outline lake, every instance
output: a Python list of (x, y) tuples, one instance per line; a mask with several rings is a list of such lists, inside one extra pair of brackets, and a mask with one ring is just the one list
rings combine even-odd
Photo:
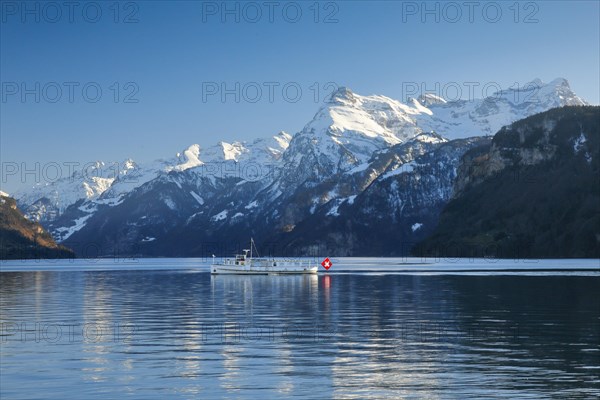
[(42, 261), (38, 260), (1, 262), (0, 313), (1, 332), (0, 395), (1, 399), (102, 399), (122, 397), (151, 399), (182, 398), (286, 398), (418, 399), (423, 398), (588, 399), (600, 397), (600, 266), (598, 260), (439, 260), (346, 258), (333, 260), (333, 268), (327, 273), (321, 268), (317, 276), (210, 276), (206, 259), (158, 259)]

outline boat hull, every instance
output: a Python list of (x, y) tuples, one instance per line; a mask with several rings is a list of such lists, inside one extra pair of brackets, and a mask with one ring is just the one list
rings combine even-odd
[(225, 274), (248, 275), (268, 275), (291, 274), (317, 274), (318, 270), (318, 266), (279, 266), (275, 267), (271, 266), (251, 266), (225, 265), (213, 264), (211, 267), (211, 274)]

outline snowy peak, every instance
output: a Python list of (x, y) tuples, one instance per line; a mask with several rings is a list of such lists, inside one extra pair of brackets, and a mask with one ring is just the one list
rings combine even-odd
[(420, 95), (417, 100), (420, 104), (426, 107), (428, 107), (435, 104), (443, 104), (447, 103), (447, 101), (441, 97), (431, 93), (425, 93), (421, 95)]
[(539, 94), (540, 100), (555, 104), (556, 106), (575, 105), (588, 105), (589, 103), (582, 99), (573, 92), (568, 81), (563, 78), (558, 78), (545, 85), (540, 86)]
[(239, 162), (250, 161), (260, 163), (267, 163), (274, 162), (280, 159), (283, 152), (287, 149), (292, 138), (288, 133), (282, 131), (272, 137), (256, 139), (250, 143), (243, 141), (235, 141), (231, 143), (220, 141), (216, 145), (206, 148), (202, 148), (197, 144), (192, 145), (182, 153), (178, 153), (175, 161), (176, 165), (166, 167), (165, 171), (182, 171), (209, 163), (214, 163), (230, 161)]
[(203, 164), (199, 157), (200, 155), (200, 146), (197, 144), (193, 144), (181, 153), (177, 153), (176, 157), (180, 163), (172, 167), (168, 167), (167, 171), (175, 170), (176, 171), (184, 171), (190, 168), (194, 168)]
[[(539, 78), (535, 78), (532, 80), (524, 84), (523, 87), (540, 87), (544, 85), (543, 81)], [(558, 78), (554, 80), (562, 79), (563, 78)]]
[(538, 78), (537, 78), (525, 84), (499, 91), (483, 100), (489, 103), (500, 101), (508, 102), (515, 105), (528, 105), (533, 106), (538, 105), (545, 108), (543, 111), (550, 108), (571, 105), (587, 105), (588, 103), (576, 95), (572, 90), (568, 81), (563, 78), (557, 78), (546, 84)]
[(355, 94), (346, 88), (341, 88), (332, 94), (331, 99), (320, 108), (314, 117), (302, 130), (301, 134), (327, 135), (339, 138), (355, 136), (375, 140), (381, 140), (391, 145), (404, 141), (415, 136), (416, 132), (410, 128), (415, 126), (413, 116), (430, 112), (426, 108), (413, 105), (407, 105), (384, 96), (362, 96)]
[(118, 163), (111, 163), (98, 162), (91, 164), (87, 164), (80, 168), (75, 170), (72, 174), (50, 182), (40, 182), (27, 189), (21, 190), (15, 193), (15, 198), (24, 211), (27, 218), (33, 221), (42, 221), (60, 215), (71, 205), (81, 200), (95, 200), (102, 196), (111, 186), (117, 178)]
[(317, 112), (311, 121), (292, 140), (284, 156), (290, 171), (284, 172), (284, 176), (295, 176), (301, 170), (301, 181), (315, 181), (327, 175), (348, 171), (369, 161), (374, 152), (411, 140), (423, 131), (417, 124), (416, 118), (420, 115), (428, 115), (432, 112), (418, 103), (407, 105), (385, 96), (377, 95), (363, 96), (353, 93), (349, 88), (341, 87), (334, 93)]
[(284, 131), (280, 131), (277, 135), (273, 136), (272, 138), (277, 144), (280, 148), (284, 150), (287, 149), (292, 138), (292, 135), (291, 135)]
[(123, 163), (123, 170), (125, 174), (127, 170), (128, 171), (134, 169), (138, 167), (136, 163), (130, 158), (128, 159), (126, 159)]
[(519, 85), (496, 92), (486, 98), (451, 101), (441, 104), (433, 104), (429, 105), (432, 115), (418, 118), (418, 125), (425, 130), (434, 131), (448, 139), (452, 139), (495, 134), (501, 127), (512, 123), (525, 117), (555, 108), (570, 105), (586, 105), (587, 103), (576, 95), (571, 89), (567, 80), (563, 78), (558, 78), (548, 83), (544, 83), (539, 79), (535, 79), (524, 85)]
[(567, 79), (559, 77), (545, 84), (540, 78), (536, 78), (522, 86), (525, 87), (535, 87), (542, 88), (540, 87), (561, 88), (566, 88), (570, 90), (570, 85)]
[(351, 105), (357, 101), (357, 97), (348, 87), (340, 86), (336, 91), (332, 92), (330, 96), (324, 101), (330, 104), (347, 105)]
[(280, 160), (283, 154), (289, 146), (292, 136), (284, 131), (280, 131), (277, 135), (268, 138), (256, 139), (249, 146), (249, 152), (243, 160), (250, 160), (259, 163), (271, 163)]
[(245, 153), (248, 153), (249, 151), (244, 145), (243, 143), (237, 141), (232, 143), (223, 142), (219, 142), (218, 145), (220, 148), (222, 159), (225, 161), (231, 160), (235, 161), (239, 161), (240, 157)]

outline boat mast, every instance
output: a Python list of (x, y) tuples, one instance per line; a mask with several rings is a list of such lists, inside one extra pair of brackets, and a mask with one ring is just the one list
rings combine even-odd
[(252, 258), (252, 254), (253, 248), (253, 246), (256, 251), (257, 255), (257, 257), (261, 258), (260, 257), (258, 250), (252, 237), (251, 238), (251, 247), (250, 245), (251, 249), (250, 250), (251, 254), (251, 258)]

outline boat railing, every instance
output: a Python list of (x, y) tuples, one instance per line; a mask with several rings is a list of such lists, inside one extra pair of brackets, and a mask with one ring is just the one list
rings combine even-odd
[(223, 259), (223, 264), (230, 265), (237, 265), (248, 266), (254, 264), (258, 264), (270, 266), (279, 266), (300, 265), (307, 264), (311, 263), (307, 260), (297, 259), (278, 259), (261, 257), (259, 258), (241, 258), (236, 256), (235, 258), (227, 258)]

